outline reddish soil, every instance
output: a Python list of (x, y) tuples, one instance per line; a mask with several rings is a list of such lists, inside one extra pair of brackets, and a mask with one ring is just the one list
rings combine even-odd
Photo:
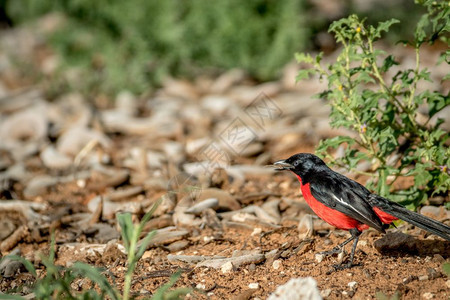
[[(381, 254), (373, 247), (373, 243), (383, 236), (374, 230), (367, 230), (361, 237), (355, 260), (356, 266), (350, 269), (333, 272), (332, 265), (338, 262), (337, 256), (328, 257), (319, 263), (315, 258), (315, 253), (329, 249), (348, 238), (348, 232), (335, 230), (320, 230), (310, 239), (300, 239), (296, 221), (284, 221), (280, 229), (263, 228), (260, 234), (252, 234), (252, 230), (241, 228), (225, 228), (221, 230), (190, 228), (189, 247), (174, 254), (211, 256), (218, 255), (230, 257), (235, 250), (242, 251), (261, 250), (264, 254), (277, 248), (276, 257), (281, 263), (278, 269), (273, 268), (273, 259), (269, 259), (257, 264), (246, 265), (226, 274), (214, 269), (195, 268), (191, 265), (170, 263), (167, 259), (168, 251), (160, 247), (147, 250), (137, 267), (133, 282), (133, 291), (137, 297), (149, 296), (159, 287), (168, 281), (171, 274), (180, 268), (184, 271), (176, 286), (194, 288), (193, 297), (199, 299), (264, 299), (279, 285), (286, 283), (290, 278), (311, 276), (316, 280), (319, 288), (327, 299), (373, 299), (380, 293), (389, 296), (397, 294), (402, 299), (420, 299), (427, 296), (437, 299), (449, 299), (450, 293), (449, 280), (442, 270), (442, 264), (450, 258), (450, 244), (432, 236), (425, 237), (424, 232), (405, 225), (390, 231), (406, 230), (419, 241), (419, 249), (395, 251)], [(68, 262), (81, 260), (97, 266), (107, 268), (105, 273), (121, 290), (125, 271), (125, 256), (114, 247), (102, 255), (83, 257), (64, 248), (64, 244), (72, 242), (86, 242), (95, 243), (96, 240), (72, 228), (61, 227), (60, 223), (54, 223), (57, 233), (56, 238), (58, 245), (57, 263), (64, 265)], [(56, 188), (45, 197), (51, 204), (55, 214), (68, 204), (72, 212), (83, 211), (83, 205), (91, 196), (87, 190), (80, 190), (74, 185), (69, 184)], [(243, 195), (266, 186), (270, 179), (280, 184), (285, 182), (289, 184), (290, 197), (298, 197), (299, 202), (303, 201), (298, 192), (298, 185), (290, 174), (278, 174), (271, 178), (259, 178), (239, 193)], [(31, 275), (22, 272), (15, 278), (0, 278), (0, 290), (5, 291), (31, 283)], [(19, 245), (25, 257), (34, 257), (37, 250), (48, 252), (48, 242), (28, 243), (24, 242)], [(249, 289), (249, 283), (258, 283), (259, 289)], [(256, 200), (255, 204), (260, 205), (264, 201)], [(352, 282), (357, 282), (353, 288), (348, 285)], [(84, 286), (81, 281), (79, 288)]]

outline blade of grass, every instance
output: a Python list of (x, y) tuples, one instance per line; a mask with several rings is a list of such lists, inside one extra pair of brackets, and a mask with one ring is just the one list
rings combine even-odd
[(23, 297), (18, 295), (13, 295), (0, 293), (0, 299), (9, 300), (24, 300), (27, 299)]
[(105, 276), (100, 273), (97, 269), (91, 266), (84, 263), (78, 262), (76, 262), (73, 266), (73, 268), (74, 272), (79, 273), (79, 274), (88, 278), (94, 282), (94, 283), (98, 284), (102, 291), (104, 291), (114, 300), (118, 300), (120, 299), (116, 291), (109, 283)]

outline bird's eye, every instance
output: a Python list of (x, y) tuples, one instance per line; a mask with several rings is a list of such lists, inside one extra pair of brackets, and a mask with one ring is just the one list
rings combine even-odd
[(293, 165), (295, 166), (293, 167), (297, 167), (299, 165), (299, 161), (295, 161)]

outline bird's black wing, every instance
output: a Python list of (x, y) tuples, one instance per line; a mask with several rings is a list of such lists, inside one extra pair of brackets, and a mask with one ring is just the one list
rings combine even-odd
[(384, 233), (384, 229), (381, 221), (375, 213), (367, 200), (371, 193), (364, 187), (358, 183), (329, 169), (321, 172), (318, 172), (308, 180), (310, 184), (311, 194), (319, 201), (327, 206), (347, 215), (348, 216), (355, 219), (360, 222), (368, 225)]

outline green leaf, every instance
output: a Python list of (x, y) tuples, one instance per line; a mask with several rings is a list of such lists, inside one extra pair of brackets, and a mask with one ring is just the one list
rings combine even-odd
[(296, 61), (299, 63), (305, 63), (312, 64), (314, 63), (314, 59), (310, 54), (306, 53), (296, 53), (295, 56)]
[(301, 71), (300, 69), (296, 77), (296, 82), (307, 79), (309, 79), (310, 75), (312, 75), (316, 73), (317, 72), (313, 69), (302, 69)]
[(419, 74), (418, 75), (418, 79), (423, 79), (429, 82), (433, 82), (430, 77), (431, 73), (425, 68), (426, 69), (421, 70)]
[(443, 82), (449, 80), (450, 80), (450, 73), (448, 74), (447, 74), (442, 78), (441, 82)]
[(389, 55), (384, 59), (383, 64), (380, 69), (381, 72), (384, 73), (388, 71), (393, 65), (398, 65), (400, 64), (396, 61), (394, 56), (393, 55)]
[(383, 31), (388, 32), (390, 27), (395, 24), (398, 23), (400, 23), (400, 21), (396, 19), (392, 19), (387, 21), (381, 22), (379, 22), (377, 28), (376, 28), (373, 36), (374, 38), (378, 38), (381, 37), (381, 34)]
[(442, 266), (443, 271), (449, 278), (450, 276), (450, 262), (445, 262)]
[(353, 138), (346, 136), (338, 136), (336, 137), (335, 137), (322, 141), (322, 147), (327, 148), (336, 148), (341, 145), (341, 144), (346, 143), (349, 145), (353, 145), (355, 141), (354, 138)]
[(427, 101), (429, 105), (429, 117), (431, 117), (446, 107), (450, 105), (450, 97), (446, 96), (444, 96), (436, 92), (432, 93), (428, 93), (429, 97), (429, 100)]
[(147, 248), (152, 238), (155, 236), (156, 232), (157, 231), (153, 231), (149, 233), (145, 237), (140, 244), (139, 248), (136, 254), (135, 260), (137, 261), (140, 259)]
[(162, 202), (164, 197), (165, 196), (161, 197), (153, 204), (151, 209), (145, 214), (140, 223), (140, 227), (142, 227), (149, 221), (156, 210)]
[(374, 75), (369, 73), (369, 72), (360, 70), (362, 71), (359, 72), (358, 80), (361, 82), (368, 83), (376, 83), (375, 79), (374, 78), (373, 79)]
[(0, 293), (0, 299), (9, 300), (24, 300), (27, 298), (18, 295), (14, 295), (8, 294)]
[(418, 164), (417, 164), (415, 168), (415, 172), (414, 181), (416, 186), (419, 187), (426, 186), (428, 182), (429, 181), (433, 178), (428, 171), (425, 165), (420, 163)]
[[(182, 299), (179, 297), (181, 297), (192, 291), (192, 289), (183, 288), (176, 292), (178, 290), (172, 291), (174, 293), (170, 293), (169, 290), (176, 282), (179, 278), (181, 276), (181, 272), (177, 270), (177, 272), (173, 274), (170, 278), (169, 282), (160, 287), (155, 293), (153, 297), (150, 299), (155, 300), (164, 300), (168, 299), (175, 300)], [(175, 298), (166, 298), (166, 295), (170, 295), (171, 296)]]
[(426, 28), (429, 24), (429, 16), (428, 14), (424, 14), (420, 19), (417, 25), (415, 33), (415, 39), (418, 46), (419, 46), (423, 43), (424, 43), (427, 37), (427, 34), (425, 30)]
[(118, 222), (121, 229), (121, 233), (124, 245), (124, 246), (128, 252), (130, 247), (130, 242), (133, 236), (134, 226), (130, 213), (118, 213), (116, 217)]
[(79, 274), (90, 279), (94, 283), (98, 284), (102, 291), (106, 292), (113, 300), (118, 300), (120, 299), (117, 293), (110, 284), (106, 278), (106, 277), (101, 274), (96, 268), (81, 262), (75, 262), (72, 268), (74, 272)]

